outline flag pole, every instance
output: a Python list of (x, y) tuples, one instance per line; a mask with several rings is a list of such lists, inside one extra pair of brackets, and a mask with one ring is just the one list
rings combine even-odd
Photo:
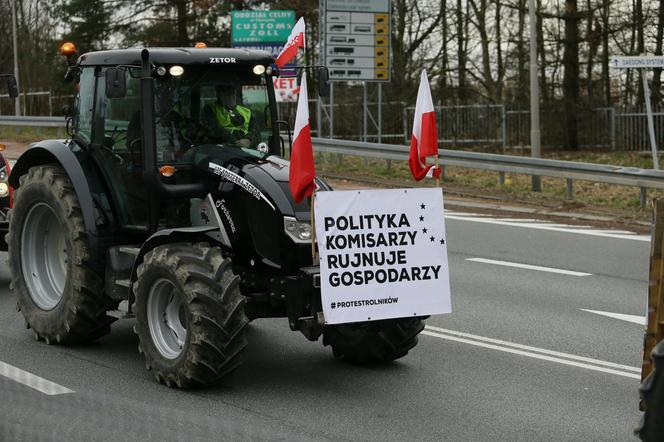
[(317, 265), (316, 238), (316, 229), (314, 211), (314, 202), (316, 193), (314, 190), (312, 196), (308, 197), (310, 206), (310, 215), (312, 232), (311, 243), (312, 265)]

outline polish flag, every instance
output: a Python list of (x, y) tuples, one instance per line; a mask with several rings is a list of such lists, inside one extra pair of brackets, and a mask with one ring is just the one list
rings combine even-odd
[(299, 48), (305, 48), (305, 24), (304, 17), (301, 17), (292, 29), (287, 41), (284, 47), (277, 57), (276, 60), (276, 65), (281, 68), (290, 62), (294, 58), (296, 57)]
[(296, 115), (294, 131), (294, 139), (291, 151), (289, 178), (290, 190), (297, 204), (301, 202), (304, 197), (311, 196), (315, 188), (314, 178), (315, 176), (315, 171), (309, 119), (306, 74), (303, 71)]
[(412, 174), (415, 180), (419, 181), (426, 177), (433, 177), (438, 178), (441, 173), (440, 167), (432, 165), (426, 163), (426, 156), (438, 156), (438, 151), (436, 117), (426, 70), (422, 70), (421, 81), (419, 86), (417, 99), (416, 103), (409, 157), (409, 166)]

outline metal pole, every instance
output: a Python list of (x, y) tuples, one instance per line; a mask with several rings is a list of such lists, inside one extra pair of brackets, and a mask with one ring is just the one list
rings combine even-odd
[(322, 99), (319, 95), (317, 98), (316, 114), (317, 130), (317, 136), (319, 137), (323, 137), (322, 124), (322, 108), (321, 110), (322, 103)]
[(367, 118), (368, 113), (367, 92), (367, 85), (366, 80), (363, 84), (363, 115), (362, 140), (367, 143), (367, 133), (368, 129), (367, 126), (368, 125)]
[(334, 82), (330, 82), (330, 95), (329, 104), (330, 108), (329, 117), (329, 138), (333, 138), (334, 126)]
[(380, 81), (378, 84), (378, 96), (377, 100), (378, 104), (378, 128), (377, 141), (378, 143), (382, 143), (382, 84)]
[[(17, 38), (16, 9), (15, 0), (11, 0), (12, 16), (12, 22), (13, 44), (14, 73), (18, 90), (20, 91), (19, 80), (18, 56), (17, 49)], [(15, 115), (20, 117), (21, 113), (20, 100), (20, 96), (14, 100), (15, 106)]]
[(651, 148), (653, 161), (653, 165), (654, 169), (659, 169), (658, 155), (654, 129), (652, 110), (650, 99), (650, 92), (647, 80), (647, 75), (644, 68), (640, 69), (642, 79), (644, 95), (646, 107), (648, 128)]
[[(537, 73), (537, 22), (535, 0), (529, 0), (529, 17), (530, 51), (530, 90), (531, 124), (531, 156), (537, 158), (541, 158), (541, 143), (539, 105), (539, 87)], [(536, 192), (541, 191), (541, 177), (532, 175), (532, 190)]]

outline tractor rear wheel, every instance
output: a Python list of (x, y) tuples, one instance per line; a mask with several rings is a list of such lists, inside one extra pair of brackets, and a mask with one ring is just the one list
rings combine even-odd
[(322, 344), (331, 346), (335, 357), (353, 363), (366, 365), (386, 363), (405, 356), (418, 342), (418, 335), (424, 328), (424, 321), (420, 318), (402, 318), (376, 321), (370, 322), (331, 326), (326, 327)]
[(139, 338), (139, 351), (144, 354), (147, 367), (158, 381), (170, 387), (187, 387), (216, 384), (238, 367), (241, 362), (241, 352), (246, 347), (245, 328), (248, 322), (244, 312), (245, 299), (239, 290), (239, 278), (232, 273), (230, 259), (224, 259), (221, 250), (204, 243), (172, 244), (157, 247), (146, 254), (144, 260), (138, 268), (137, 282), (134, 286), (136, 322), (135, 330)]
[(651, 355), (656, 368), (644, 380), (640, 387), (640, 394), (645, 406), (645, 412), (640, 427), (636, 430), (636, 434), (644, 441), (649, 442), (661, 441), (664, 434), (664, 341), (661, 341), (653, 350)]
[(110, 332), (110, 325), (115, 319), (106, 315), (106, 311), (112, 307), (113, 301), (104, 295), (102, 279), (89, 265), (91, 259), (87, 235), (80, 206), (72, 184), (65, 171), (59, 165), (43, 165), (30, 168), (20, 179), (20, 187), (14, 192), (14, 203), (9, 215), (9, 232), (6, 236), (10, 269), (12, 276), (11, 286), (17, 295), (17, 309), (22, 312), (27, 326), (34, 331), (36, 339), (44, 339), (47, 344), (94, 340)]

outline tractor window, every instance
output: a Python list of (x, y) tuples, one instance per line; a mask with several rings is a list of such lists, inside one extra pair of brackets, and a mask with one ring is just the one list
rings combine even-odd
[(176, 77), (167, 75), (155, 81), (155, 105), (157, 156), (158, 162), (185, 162), (189, 156), (185, 153), (194, 146), (213, 143), (221, 148), (245, 149), (251, 152), (267, 152), (272, 130), (272, 117), (269, 104), (267, 83), (264, 75), (255, 75), (249, 66), (199, 67), (185, 66), (183, 75)]
[(78, 92), (76, 96), (76, 103), (75, 122), (74, 126), (76, 135), (85, 142), (90, 143), (92, 136), (92, 122), (94, 102), (95, 79), (94, 68), (86, 68), (82, 70), (78, 87)]

